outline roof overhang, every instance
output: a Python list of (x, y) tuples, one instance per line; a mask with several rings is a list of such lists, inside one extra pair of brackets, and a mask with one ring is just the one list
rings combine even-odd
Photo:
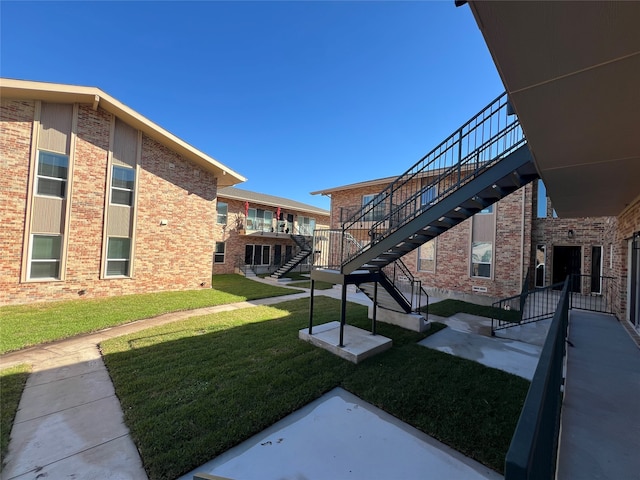
[(99, 107), (113, 114), (125, 122), (199, 166), (212, 173), (216, 176), (219, 187), (231, 186), (246, 181), (246, 178), (199, 150), (192, 146), (96, 87), (81, 86), (0, 78), (0, 98), (6, 98), (26, 100), (39, 100), (47, 102), (89, 104), (95, 110)]
[(558, 214), (567, 217), (617, 215), (640, 195), (640, 2), (490, 1), (470, 1), (470, 6), (522, 125), (538, 169)]

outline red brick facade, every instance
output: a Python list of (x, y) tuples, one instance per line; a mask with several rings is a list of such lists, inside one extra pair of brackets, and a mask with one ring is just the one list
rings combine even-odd
[[(216, 241), (225, 243), (225, 254), (223, 263), (214, 263), (213, 268), (214, 274), (231, 273), (237, 272), (245, 266), (245, 250), (247, 245), (270, 246), (270, 266), (265, 265), (259, 268), (261, 274), (269, 269), (273, 270), (273, 266), (275, 259), (276, 246), (280, 246), (281, 252), (281, 259), (284, 260), (287, 247), (289, 247), (294, 255), (298, 251), (298, 247), (289, 234), (276, 227), (275, 217), (278, 207), (252, 201), (248, 203), (250, 208), (262, 209), (273, 212), (273, 232), (254, 232), (246, 230), (245, 217), (245, 201), (220, 196), (217, 201), (226, 203), (228, 207), (227, 220), (226, 224), (219, 224), (214, 221), (213, 234)], [(298, 215), (315, 218), (316, 228), (327, 228), (330, 216), (293, 209), (282, 208), (281, 212), (284, 218), (288, 215), (293, 215), (294, 221), (294, 231), (298, 231)]]
[(0, 180), (2, 225), (0, 232), (1, 251), (0, 256), (0, 305), (79, 298), (81, 290), (85, 298), (168, 290), (195, 289), (210, 286), (214, 243), (212, 226), (215, 222), (216, 177), (212, 173), (192, 163), (146, 135), (142, 135), (141, 159), (136, 182), (137, 198), (134, 242), (133, 273), (130, 278), (100, 278), (103, 253), (105, 204), (112, 114), (100, 108), (94, 110), (91, 105), (79, 105), (74, 156), (74, 167), (69, 198), (70, 210), (66, 268), (63, 281), (20, 281), (26, 253), (23, 249), (27, 214), (29, 168), (33, 145), (32, 138), (35, 102), (4, 99), (2, 103), (1, 120), (0, 152), (5, 173)]

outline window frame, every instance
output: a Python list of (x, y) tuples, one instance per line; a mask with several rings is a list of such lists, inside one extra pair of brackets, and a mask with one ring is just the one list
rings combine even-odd
[[(471, 268), (470, 277), (475, 278), (492, 279), (493, 271), (493, 267), (494, 243), (486, 241), (471, 241)], [(490, 261), (474, 261), (474, 246), (480, 244), (489, 244), (491, 247)], [(488, 275), (480, 275), (475, 273), (474, 265), (489, 265), (489, 270)]]
[[(223, 264), (225, 263), (226, 255), (226, 242), (217, 242), (216, 240), (214, 250), (214, 264)], [(222, 245), (222, 251), (220, 252), (218, 247)], [(218, 259), (221, 255), (222, 259), (220, 262)]]
[[(127, 167), (120, 165), (112, 165), (111, 172), (111, 178), (109, 202), (110, 205), (114, 205), (128, 207), (133, 207), (135, 200), (136, 176), (136, 168), (132, 167)], [(129, 171), (133, 172), (133, 185), (131, 189), (114, 185), (115, 173), (116, 169), (120, 169), (124, 171)], [(122, 203), (114, 201), (114, 191), (125, 192), (130, 192), (130, 203)]]
[[(37, 151), (37, 159), (35, 173), (35, 180), (34, 193), (36, 196), (43, 197), (61, 199), (67, 199), (70, 159), (69, 155), (38, 148)], [(54, 177), (40, 173), (41, 159), (41, 154), (43, 153), (65, 159), (66, 161), (66, 177)], [(62, 195), (56, 195), (49, 193), (40, 193), (40, 181), (42, 180), (53, 181), (62, 183), (64, 186)]]
[[(227, 225), (228, 219), (228, 204), (227, 202), (223, 202), (217, 201), (216, 204), (216, 224), (221, 225)], [(220, 208), (222, 206), (224, 206), (224, 213), (221, 213)], [(222, 217), (224, 221), (220, 221)]]
[[(61, 280), (62, 251), (63, 247), (63, 234), (44, 234), (32, 233), (30, 237), (28, 265), (28, 271), (27, 280), (32, 281), (56, 281)], [(34, 245), (36, 237), (44, 237), (59, 238), (59, 247), (58, 258), (34, 259), (33, 257), (34, 249)], [(53, 263), (57, 264), (57, 276), (52, 277), (46, 276), (48, 277), (33, 276), (32, 271), (34, 263)]]
[[(131, 271), (132, 263), (131, 259), (132, 243), (132, 237), (128, 237), (108, 236), (107, 239), (107, 244), (105, 265), (104, 276), (106, 278), (131, 278)], [(129, 244), (128, 253), (128, 258), (109, 258), (109, 251), (110, 243), (112, 239), (124, 240), (128, 240)], [(109, 274), (109, 264), (112, 262), (126, 262), (126, 274)]]
[[(418, 247), (417, 252), (417, 270), (420, 272), (435, 273), (436, 267), (436, 258), (437, 238), (433, 238)], [(428, 269), (422, 268), (422, 254), (421, 256), (422, 247), (428, 244), (433, 244), (432, 250), (433, 254), (433, 259), (426, 259), (424, 260), (432, 262), (432, 268)]]

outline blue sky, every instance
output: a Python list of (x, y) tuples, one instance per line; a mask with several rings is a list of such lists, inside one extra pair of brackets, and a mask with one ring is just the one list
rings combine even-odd
[(286, 197), (328, 209), (329, 199), (308, 192), (401, 173), (504, 90), (488, 51), (468, 6), (456, 8), (451, 0), (440, 2), (237, 1), (221, 2), (15, 2), (3, 0), (0, 4), (1, 29), (0, 74), (4, 77), (92, 86), (99, 88), (249, 179), (240, 188)]

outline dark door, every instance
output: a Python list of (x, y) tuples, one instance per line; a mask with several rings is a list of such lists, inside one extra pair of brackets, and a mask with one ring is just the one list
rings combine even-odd
[(274, 263), (277, 267), (281, 264), (282, 246), (278, 244), (274, 246)]
[(285, 262), (288, 262), (292, 257), (292, 246), (290, 245), (286, 245), (285, 248)]
[(602, 279), (601, 275), (602, 265), (602, 246), (593, 246), (592, 249), (591, 281), (591, 293), (595, 293), (599, 294), (602, 293)]
[[(553, 246), (553, 283), (564, 282), (568, 275), (581, 275), (581, 246)], [(573, 278), (570, 287), (572, 292), (580, 293), (580, 277), (578, 276)]]

